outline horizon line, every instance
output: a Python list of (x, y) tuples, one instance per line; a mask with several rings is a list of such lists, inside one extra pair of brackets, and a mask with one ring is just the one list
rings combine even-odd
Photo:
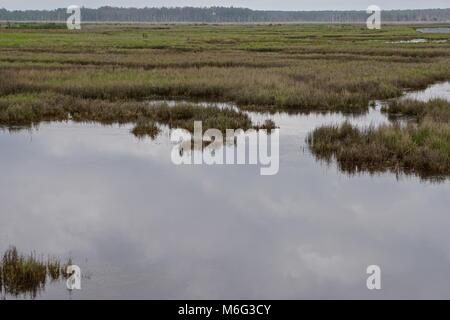
[[(294, 10), (272, 9), (252, 9), (247, 7), (227, 6), (155, 6), (151, 7), (147, 6), (142, 7), (138, 7), (128, 6), (130, 7), (116, 6), (105, 5), (103, 6), (95, 7), (91, 7), (81, 6), (82, 9), (96, 10), (104, 8), (125, 9), (139, 9), (137, 10), (146, 9), (181, 9), (185, 8), (204, 9), (212, 9), (216, 8), (231, 9), (241, 9), (262, 12), (348, 12), (352, 11), (355, 12), (366, 11), (366, 9), (330, 9), (308, 10)], [(9, 9), (4, 7), (0, 7), (0, 10), (15, 11), (19, 12), (30, 11), (55, 11), (63, 9), (63, 11), (67, 7), (61, 7), (50, 9)], [(407, 11), (430, 10), (449, 10), (450, 7), (446, 8), (434, 8), (408, 9), (385, 9), (387, 10), (380, 9), (383, 11)]]

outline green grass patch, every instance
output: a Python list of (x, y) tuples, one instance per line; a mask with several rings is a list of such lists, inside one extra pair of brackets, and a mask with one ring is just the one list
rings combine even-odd
[(450, 177), (450, 124), (431, 121), (426, 120), (417, 125), (411, 124), (406, 127), (402, 127), (395, 125), (376, 128), (359, 129), (347, 123), (337, 126), (325, 126), (312, 131), (307, 140), (311, 150), (317, 158), (329, 162), (336, 159), (340, 169), (348, 173), (367, 172), (371, 173), (389, 171), (400, 173), (414, 174), (425, 179), (444, 179)]
[(28, 255), (20, 254), (15, 247), (10, 247), (4, 254), (0, 262), (0, 293), (17, 297), (22, 296), (30, 298), (36, 298), (38, 294), (44, 290), (48, 281), (56, 281), (64, 278), (66, 265), (63, 266), (61, 262), (56, 258), (50, 258), (46, 259), (33, 253)]

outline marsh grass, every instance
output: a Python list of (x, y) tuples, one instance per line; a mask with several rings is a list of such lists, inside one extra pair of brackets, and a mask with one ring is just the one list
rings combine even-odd
[(264, 122), (256, 124), (253, 128), (257, 130), (268, 130), (269, 132), (272, 130), (276, 129), (277, 127), (274, 121), (270, 119), (268, 119), (264, 121)]
[(51, 280), (54, 281), (61, 279), (62, 276), (64, 272), (64, 269), (61, 264), (60, 260), (54, 257), (49, 257), (47, 261), (47, 272)]
[(192, 132), (194, 128), (194, 121), (202, 121), (204, 130), (215, 128), (225, 132), (226, 129), (247, 129), (252, 127), (252, 122), (245, 113), (232, 109), (221, 109), (210, 106), (201, 106), (182, 103), (172, 106), (162, 103), (157, 106), (144, 101), (111, 101), (95, 99), (85, 99), (48, 92), (40, 94), (19, 94), (0, 97), (0, 125), (9, 128), (16, 128), (21, 127), (28, 128), (36, 125), (44, 121), (59, 121), (96, 122), (103, 124), (123, 123), (134, 123), (135, 127), (131, 131), (138, 137), (149, 136), (153, 138), (160, 133), (156, 123), (167, 125), (171, 128), (179, 128), (186, 129)]
[(362, 130), (347, 123), (337, 126), (326, 126), (315, 129), (308, 137), (307, 141), (313, 154), (318, 158), (329, 162), (335, 159), (342, 170), (352, 173), (359, 171), (377, 172), (390, 171), (402, 173), (414, 174), (425, 179), (445, 179), (450, 178), (450, 102), (442, 99), (433, 99), (426, 102), (408, 99), (400, 99), (391, 101), (380, 110), (387, 113), (392, 120), (405, 119), (411, 120), (404, 126), (398, 124), (382, 126), (378, 128), (370, 127)]
[(442, 99), (433, 99), (429, 101), (425, 102), (414, 100), (408, 99), (406, 100), (396, 100), (390, 103), (389, 105), (382, 108), (382, 111), (388, 113), (388, 115), (394, 119), (401, 117), (412, 117), (416, 119), (420, 122), (427, 118), (433, 121), (437, 122), (450, 123), (450, 102)]
[(414, 174), (425, 179), (445, 178), (450, 176), (450, 124), (425, 120), (417, 124), (410, 124), (405, 127), (397, 125), (387, 125), (376, 128), (371, 127), (364, 129), (359, 129), (347, 123), (337, 126), (326, 126), (316, 129), (308, 136), (307, 141), (313, 154), (319, 159), (329, 162), (335, 159), (343, 171), (354, 173), (359, 171), (378, 172), (390, 171), (400, 173)]
[(131, 133), (135, 135), (136, 137), (141, 138), (149, 137), (152, 139), (154, 139), (159, 135), (160, 131), (159, 127), (157, 126), (155, 122), (143, 118), (139, 118), (135, 126), (131, 131)]
[[(417, 33), (409, 26), (386, 26), (382, 32), (369, 32), (358, 26), (288, 26), (284, 25), (260, 26), (88, 26), (82, 32), (72, 33), (61, 30), (39, 30), (31, 23), (28, 29), (10, 29), (0, 35), (0, 94), (4, 95), (21, 93), (32, 94), (47, 92), (87, 99), (124, 100), (163, 97), (231, 101), (242, 107), (256, 109), (270, 107), (280, 110), (315, 111), (366, 112), (369, 100), (399, 97), (405, 88), (421, 88), (437, 81), (450, 79), (450, 44), (427, 43), (418, 45), (396, 45), (385, 41), (417, 38)], [(430, 40), (438, 38), (432, 35), (420, 35)], [(439, 35), (439, 39), (447, 39), (446, 35)]]
[(35, 297), (45, 286), (47, 274), (45, 263), (38, 259), (33, 254), (27, 257), (18, 254), (16, 248), (12, 248), (6, 252), (3, 257), (1, 267), (3, 290), (5, 292), (15, 296), (28, 293), (31, 297)]
[(18, 30), (16, 29), (29, 30), (36, 30), (43, 29), (47, 30), (52, 29), (67, 29), (67, 25), (63, 23), (13, 23), (9, 22), (5, 24), (0, 24), (0, 29), (4, 28), (5, 29), (11, 29)]
[(436, 81), (450, 78), (450, 70), (436, 63), (411, 65), (396, 64), (392, 62), (374, 62), (369, 64), (363, 61), (303, 61), (288, 67), (272, 67), (268, 69), (249, 67), (222, 68), (214, 67), (155, 69), (151, 70), (107, 67), (70, 69), (38, 69), (24, 67), (19, 70), (0, 70), (0, 91), (3, 95), (21, 93), (34, 93), (51, 92), (86, 99), (120, 100), (141, 99), (151, 96), (158, 98), (168, 97), (178, 99), (196, 99), (230, 101), (242, 106), (271, 106), (283, 110), (365, 112), (370, 100), (391, 98), (401, 95), (403, 88), (420, 88)]
[[(342, 25), (201, 26), (131, 26), (91, 25), (76, 33), (50, 29), (42, 30), (31, 24), (29, 28), (3, 29), (0, 38), (0, 125), (11, 128), (32, 126), (42, 121), (93, 121), (106, 124), (117, 123), (135, 123), (133, 131), (137, 136), (156, 136), (158, 123), (193, 131), (194, 121), (203, 121), (203, 129), (216, 128), (220, 130), (257, 127), (275, 128), (272, 122), (254, 125), (245, 113), (234, 110), (198, 107), (187, 104), (170, 107), (166, 105), (150, 106), (141, 101), (149, 98), (234, 102), (243, 110), (278, 112), (328, 112), (367, 113), (370, 101), (400, 97), (404, 89), (421, 89), (432, 83), (450, 79), (450, 43), (397, 44), (392, 41), (414, 39), (419, 37), (413, 26), (385, 26), (382, 31), (373, 32), (360, 26)], [(319, 157), (328, 159), (336, 157), (341, 166), (349, 170), (365, 168), (369, 170), (406, 170), (422, 176), (448, 173), (448, 109), (444, 102), (435, 101), (427, 105), (411, 102), (399, 102), (386, 111), (392, 114), (410, 115), (418, 121), (405, 128), (390, 126), (360, 130), (347, 125), (320, 128), (313, 132), (308, 140), (314, 153)], [(421, 35), (428, 40), (450, 40), (450, 35)]]
[(59, 260), (55, 258), (48, 258), (47, 260), (33, 253), (29, 255), (20, 254), (15, 247), (10, 247), (4, 254), (0, 263), (0, 291), (5, 295), (9, 295), (17, 297), (22, 295), (25, 297), (36, 298), (39, 293), (43, 291), (48, 280), (54, 281), (62, 279), (63, 269)]

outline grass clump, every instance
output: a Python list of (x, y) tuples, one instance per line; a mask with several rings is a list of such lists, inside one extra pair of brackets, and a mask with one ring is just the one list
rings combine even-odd
[(33, 299), (35, 298), (44, 290), (48, 280), (53, 281), (61, 280), (66, 278), (66, 271), (67, 265), (73, 264), (71, 262), (63, 266), (60, 260), (54, 257), (46, 259), (39, 257), (34, 253), (27, 255), (20, 254), (15, 247), (11, 247), (4, 253), (0, 263), (0, 295), (4, 294), (4, 298), (8, 295), (16, 297), (22, 296)]
[(245, 113), (228, 108), (222, 109), (214, 107), (191, 106), (187, 104), (182, 104), (173, 107), (169, 107), (166, 105), (162, 105), (150, 111), (155, 121), (168, 125), (172, 128), (181, 128), (193, 132), (194, 130), (194, 121), (202, 121), (203, 131), (212, 128), (217, 129), (225, 133), (227, 129), (248, 129), (252, 127), (252, 123), (249, 117)]
[(0, 263), (0, 292), (17, 297), (20, 295), (28, 296), (34, 298), (44, 289), (48, 278), (55, 280), (60, 278), (61, 274), (61, 269), (60, 262), (56, 259), (50, 259), (46, 261), (42, 258), (38, 258), (35, 254), (25, 255), (19, 254), (16, 248), (12, 247), (5, 252)]
[(389, 106), (383, 108), (382, 110), (387, 113), (394, 118), (399, 117), (408, 116), (416, 118), (420, 122), (427, 118), (433, 121), (439, 122), (450, 123), (450, 102), (442, 99), (433, 99), (427, 102), (418, 101), (409, 99), (407, 100), (397, 100), (389, 104)]
[(253, 128), (257, 130), (266, 130), (270, 131), (276, 129), (277, 127), (274, 121), (270, 119), (267, 119), (262, 123), (255, 125)]
[(160, 131), (159, 127), (153, 121), (144, 119), (139, 119), (136, 124), (136, 125), (131, 131), (131, 133), (135, 135), (136, 137), (141, 138), (149, 137), (152, 139), (154, 139), (159, 135)]
[(20, 254), (15, 247), (10, 247), (4, 254), (0, 261), (0, 294), (18, 297), (22, 295), (33, 299), (44, 290), (48, 281), (55, 281), (64, 279), (66, 276), (65, 271), (67, 265), (62, 265), (59, 259), (52, 257), (46, 259), (39, 257), (34, 253), (28, 255)]
[(61, 264), (60, 260), (56, 258), (52, 257), (53, 258), (48, 258), (46, 265), (48, 275), (52, 281), (57, 281), (55, 280), (61, 279), (64, 273), (64, 269)]
[(14, 247), (4, 253), (1, 265), (2, 283), (4, 292), (8, 293), (15, 296), (26, 293), (30, 294), (31, 297), (35, 297), (45, 286), (47, 275), (47, 269), (45, 263), (34, 255), (26, 256), (20, 255)]
[(414, 174), (422, 178), (441, 178), (450, 176), (450, 124), (425, 120), (418, 124), (410, 124), (404, 128), (398, 125), (387, 125), (376, 128), (359, 129), (347, 123), (337, 126), (327, 126), (316, 129), (308, 136), (307, 141), (313, 154), (320, 159), (328, 161), (335, 159), (342, 170), (351, 173), (360, 171), (377, 172), (392, 171), (398, 173), (404, 172)]

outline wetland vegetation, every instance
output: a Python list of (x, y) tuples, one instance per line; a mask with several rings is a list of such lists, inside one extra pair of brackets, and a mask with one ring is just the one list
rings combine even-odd
[(357, 128), (347, 123), (335, 126), (325, 126), (314, 130), (307, 139), (313, 153), (320, 159), (328, 161), (336, 159), (341, 169), (351, 173), (362, 171), (376, 172), (391, 171), (398, 173), (405, 172), (415, 174), (422, 178), (443, 179), (450, 177), (450, 102), (439, 99), (433, 99), (427, 102), (412, 100), (395, 100), (381, 110), (387, 113), (394, 119), (409, 117), (409, 122), (405, 125), (396, 124), (362, 129)]
[[(404, 90), (420, 90), (436, 82), (450, 80), (450, 34), (417, 33), (417, 26), (385, 26), (377, 32), (355, 25), (84, 25), (82, 31), (69, 31), (54, 24), (9, 24), (0, 29), (0, 130), (21, 130), (41, 126), (37, 133), (0, 134), (2, 172), (0, 202), (2, 240), (49, 249), (55, 243), (65, 256), (82, 256), (99, 277), (92, 286), (83, 287), (82, 298), (203, 298), (252, 298), (257, 291), (260, 298), (325, 297), (363, 297), (368, 293), (358, 274), (343, 281), (343, 274), (356, 268), (365, 273), (368, 255), (393, 272), (392, 277), (398, 279), (382, 297), (446, 297), (450, 291), (443, 283), (448, 267), (435, 268), (449, 259), (441, 255), (448, 239), (448, 184), (429, 187), (417, 178), (398, 183), (391, 174), (374, 180), (365, 173), (388, 172), (447, 182), (450, 175), (450, 101), (441, 98), (424, 101), (405, 99)], [(172, 149), (167, 128), (193, 129), (194, 121), (203, 121), (203, 129), (272, 129), (280, 126), (280, 173), (276, 178), (256, 179), (257, 171), (247, 166), (187, 170), (175, 169), (168, 157)], [(0, 256), (0, 298), (61, 298), (68, 264), (58, 258), (20, 251), (12, 247)], [(316, 160), (338, 164), (338, 169), (325, 170)], [(361, 178), (347, 179), (339, 172), (364, 173)], [(406, 261), (418, 261), (406, 275), (403, 268)], [(323, 278), (329, 261), (335, 273)], [(156, 139), (146, 144), (127, 134), (128, 130), (140, 139)], [(412, 275), (420, 281), (405, 288)], [(427, 277), (423, 270), (431, 270), (433, 277)], [(110, 126), (84, 125), (93, 122)], [(317, 268), (317, 260), (326, 267)], [(419, 37), (428, 41), (415, 43)], [(69, 122), (68, 126), (52, 122)], [(335, 290), (336, 282), (344, 286)]]
[[(175, 106), (147, 103), (153, 100), (174, 99), (192, 101), (215, 101), (232, 102), (243, 110), (279, 112), (338, 112), (359, 114), (367, 112), (371, 101), (378, 99), (392, 99), (401, 96), (405, 89), (423, 88), (435, 82), (450, 79), (450, 34), (419, 33), (428, 42), (406, 43), (419, 35), (415, 26), (384, 26), (382, 30), (372, 31), (357, 25), (135, 25), (85, 25), (81, 31), (70, 31), (40, 24), (36, 28), (10, 25), (0, 33), (0, 124), (6, 128), (29, 127), (44, 121), (93, 121), (103, 123), (135, 123), (133, 133), (138, 136), (156, 136), (159, 131), (157, 123), (192, 130), (194, 120), (202, 120), (205, 128), (259, 128), (244, 111), (197, 106), (188, 102)], [(410, 115), (417, 119), (417, 123), (406, 126), (387, 126), (362, 130), (345, 125), (320, 128), (313, 132), (309, 139), (311, 149), (318, 158), (336, 158), (341, 167), (374, 170), (404, 170), (422, 175), (449, 174), (449, 138), (448, 103), (436, 100), (425, 104), (412, 101), (392, 102), (386, 111), (392, 116)], [(268, 119), (261, 127), (273, 128), (277, 125)]]
[(55, 281), (63, 279), (67, 276), (65, 271), (68, 264), (63, 265), (59, 259), (52, 257), (45, 258), (34, 253), (28, 255), (20, 254), (15, 247), (10, 247), (4, 254), (0, 262), (0, 298), (5, 295), (8, 295), (17, 297), (22, 296), (32, 298), (36, 298), (39, 293), (43, 291), (48, 281)]

